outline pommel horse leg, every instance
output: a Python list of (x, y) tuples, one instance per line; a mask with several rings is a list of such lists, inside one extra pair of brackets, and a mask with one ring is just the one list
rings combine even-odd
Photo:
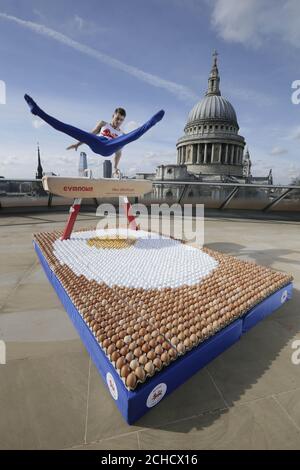
[[(71, 207), (69, 211), (69, 215), (61, 240), (65, 240), (70, 239), (71, 234), (73, 230), (76, 219), (80, 210), (82, 200), (78, 198), (73, 200), (73, 204)], [(79, 176), (83, 177), (86, 176), (86, 172), (88, 172), (87, 160), (87, 156), (85, 152), (81, 152), (80, 155), (78, 171)], [(91, 174), (89, 174), (89, 177), (91, 177)]]
[(123, 207), (127, 218), (128, 223), (128, 227), (132, 230), (139, 230), (139, 226), (137, 225), (135, 216), (132, 213), (132, 207), (126, 195), (119, 198), (122, 200)]
[(65, 240), (70, 239), (71, 234), (78, 214), (80, 210), (81, 204), (81, 199), (75, 199), (72, 206), (71, 207), (69, 213), (69, 215), (61, 240)]
[[(75, 222), (81, 206), (81, 199), (75, 199), (70, 209), (69, 214), (68, 220), (61, 238), (61, 240), (65, 240), (70, 239), (71, 234), (73, 230)], [(131, 212), (132, 207), (127, 197), (125, 196), (120, 197), (124, 208), (128, 223), (128, 227), (132, 230), (139, 230), (139, 226), (137, 225), (135, 217)]]

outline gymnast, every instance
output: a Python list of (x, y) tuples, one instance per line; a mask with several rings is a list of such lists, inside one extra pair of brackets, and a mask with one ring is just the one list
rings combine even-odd
[(87, 144), (94, 153), (107, 157), (115, 153), (114, 162), (114, 177), (120, 174), (118, 166), (121, 156), (121, 150), (125, 145), (138, 139), (152, 127), (162, 119), (165, 113), (162, 109), (140, 127), (126, 134), (121, 131), (120, 127), (124, 120), (127, 112), (122, 108), (117, 108), (113, 114), (111, 122), (100, 121), (91, 132), (87, 132), (75, 127), (62, 122), (44, 112), (29, 95), (25, 94), (24, 97), (30, 109), (31, 113), (39, 117), (55, 129), (68, 135), (79, 141), (67, 147), (67, 150), (72, 149), (77, 150), (80, 145)]

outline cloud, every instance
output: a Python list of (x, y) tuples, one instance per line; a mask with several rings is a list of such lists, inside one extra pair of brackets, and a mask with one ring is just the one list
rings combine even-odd
[(275, 148), (274, 146), (270, 152), (271, 157), (272, 156), (276, 156), (283, 155), (288, 153), (288, 150), (287, 149), (275, 146)]
[(33, 127), (36, 129), (38, 129), (44, 126), (46, 123), (40, 119), (34, 119), (32, 123)]
[(1, 159), (1, 166), (5, 166), (15, 165), (17, 162), (19, 158), (15, 156), (10, 155), (2, 158)]
[(97, 34), (105, 33), (111, 31), (110, 28), (99, 25), (99, 23), (94, 23), (93, 21), (87, 20), (76, 14), (70, 18), (61, 25), (61, 29), (62, 28), (66, 34), (74, 35), (74, 32), (83, 35), (87, 35), (91, 36)]
[(15, 23), (40, 35), (56, 41), (97, 60), (100, 62), (122, 71), (154, 87), (161, 88), (176, 96), (179, 99), (186, 101), (193, 101), (197, 100), (197, 96), (186, 86), (170, 81), (144, 71), (134, 66), (130, 65), (83, 44), (57, 31), (47, 27), (41, 24), (21, 19), (17, 17), (3, 13), (0, 13), (0, 18)]
[(39, 10), (35, 8), (34, 10), (33, 8), (33, 12), (40, 20), (45, 21), (46, 19), (45, 15)]
[(243, 101), (254, 103), (258, 106), (268, 106), (273, 105), (276, 100), (274, 97), (260, 91), (251, 89), (246, 87), (242, 87), (234, 86), (231, 82), (231, 85), (224, 87), (225, 92), (230, 96), (234, 97)]
[(288, 135), (288, 139), (291, 140), (300, 140), (300, 126), (295, 126), (297, 127), (294, 127)]
[(157, 166), (163, 164), (175, 164), (176, 162), (176, 150), (165, 150), (161, 151), (156, 151), (158, 152), (151, 151), (145, 152), (144, 157), (143, 155), (143, 160), (146, 165)]
[(274, 1), (275, 0), (250, 0), (237, 2), (236, 0), (214, 0), (211, 21), (213, 27), (223, 39), (229, 42), (241, 43), (247, 46), (260, 47), (267, 40), (272, 40), (277, 37), (293, 46), (298, 48), (300, 45), (300, 30), (299, 26), (300, 6), (299, 0)]
[(132, 131), (138, 127), (139, 126), (137, 122), (133, 120), (125, 124), (124, 129), (125, 133), (128, 133)]

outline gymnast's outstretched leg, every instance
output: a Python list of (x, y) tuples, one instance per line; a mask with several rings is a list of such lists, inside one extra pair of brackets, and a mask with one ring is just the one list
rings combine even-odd
[(75, 127), (62, 122), (44, 112), (35, 102), (30, 96), (26, 95), (24, 97), (30, 108), (31, 112), (39, 117), (55, 129), (68, 135), (83, 143), (87, 144), (91, 149), (94, 152), (103, 156), (110, 156), (119, 150), (127, 144), (136, 140), (139, 138), (164, 117), (164, 111), (162, 110), (157, 113), (143, 125), (129, 133), (113, 139), (110, 139), (87, 132)]
[[(91, 147), (98, 141), (99, 137), (94, 134), (87, 132), (75, 127), (62, 122), (44, 112), (29, 95), (25, 94), (24, 97), (30, 109), (31, 113), (38, 116), (52, 127), (57, 130), (66, 134), (73, 138), (86, 144)], [(102, 138), (106, 141), (107, 139)]]
[(114, 152), (119, 149), (120, 149), (125, 145), (138, 139), (156, 124), (162, 119), (165, 113), (163, 110), (161, 110), (140, 127), (128, 133), (114, 139), (110, 140), (106, 143), (106, 149), (114, 148)]

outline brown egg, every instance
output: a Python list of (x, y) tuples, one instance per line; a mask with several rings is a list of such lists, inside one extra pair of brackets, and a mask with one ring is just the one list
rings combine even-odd
[(112, 343), (115, 343), (116, 344), (119, 338), (118, 335), (116, 335), (116, 334), (112, 336), (111, 339)]
[(135, 388), (137, 382), (137, 378), (135, 374), (136, 373), (130, 372), (126, 379), (126, 384), (128, 388), (133, 389)]
[(124, 357), (122, 356), (118, 358), (116, 364), (117, 369), (119, 369), (119, 370), (123, 367), (126, 362)]
[(139, 347), (138, 347), (134, 349), (134, 356), (139, 357), (142, 355), (142, 349)]
[(156, 346), (155, 351), (155, 352), (157, 355), (161, 355), (163, 353), (163, 349), (161, 345), (160, 344)]
[(168, 354), (171, 359), (175, 359), (177, 357), (177, 353), (175, 349), (171, 348), (170, 349), (168, 352)]
[(113, 343), (109, 345), (107, 349), (107, 353), (110, 354), (112, 354), (116, 349), (115, 343), (114, 345)]
[(150, 375), (152, 375), (153, 374), (155, 369), (154, 368), (153, 362), (151, 361), (150, 361), (146, 363), (145, 366), (145, 371)]
[(185, 336), (184, 332), (180, 332), (178, 335), (178, 337), (179, 341), (183, 341), (185, 337)]
[(106, 335), (102, 333), (101, 333), (97, 335), (97, 338), (100, 343), (101, 343), (106, 339)]
[(108, 339), (105, 339), (102, 344), (104, 348), (108, 348), (108, 347), (111, 343), (112, 342)]
[(177, 346), (177, 350), (179, 354), (183, 354), (185, 351), (185, 347), (183, 343), (179, 343)]
[(156, 338), (158, 342), (158, 343), (163, 344), (164, 342), (164, 337), (161, 335), (160, 335)]
[(121, 349), (125, 344), (123, 340), (119, 339), (116, 343), (116, 347), (119, 349)]
[(130, 374), (131, 370), (128, 364), (124, 364), (122, 367), (120, 372), (121, 376), (121, 377), (125, 378)]
[(128, 352), (126, 356), (126, 360), (129, 364), (134, 358), (134, 356), (132, 352)]
[(147, 356), (144, 354), (140, 356), (139, 359), (139, 363), (143, 365), (145, 365), (148, 361)]
[(164, 363), (168, 363), (169, 361), (169, 355), (167, 351), (164, 351), (161, 356), (161, 361)]
[(144, 381), (145, 379), (145, 375), (146, 375), (144, 370), (143, 367), (140, 366), (136, 368), (134, 372), (137, 377), (140, 381)]
[(136, 342), (134, 341), (132, 341), (129, 345), (129, 347), (130, 351), (134, 351), (137, 346)]
[(120, 351), (120, 353), (122, 356), (126, 356), (129, 351), (129, 349), (127, 345), (123, 347), (122, 347)]
[(149, 341), (149, 345), (151, 348), (155, 348), (155, 347), (157, 344), (157, 342), (155, 338), (154, 338)]
[(114, 351), (111, 355), (111, 360), (114, 362), (116, 362), (120, 356), (119, 352), (118, 351)]
[(179, 339), (176, 337), (172, 337), (171, 340), (172, 345), (176, 346), (179, 342)]
[(197, 335), (196, 337), (196, 333), (195, 335), (194, 333), (190, 335), (190, 340), (192, 344), (196, 344), (198, 340)]
[(139, 339), (139, 334), (140, 333), (136, 332), (132, 335), (132, 339), (135, 341), (137, 341), (138, 337)]
[(145, 336), (146, 332), (146, 329), (144, 328), (140, 328), (139, 332), (139, 336)]
[(148, 343), (144, 343), (142, 346), (142, 350), (144, 353), (148, 353), (151, 348), (150, 347)]
[(154, 366), (158, 369), (161, 369), (162, 366), (162, 362), (157, 356), (153, 361)]
[(153, 360), (156, 356), (155, 352), (153, 351), (155, 350), (150, 350), (147, 354), (147, 358), (151, 360)]

